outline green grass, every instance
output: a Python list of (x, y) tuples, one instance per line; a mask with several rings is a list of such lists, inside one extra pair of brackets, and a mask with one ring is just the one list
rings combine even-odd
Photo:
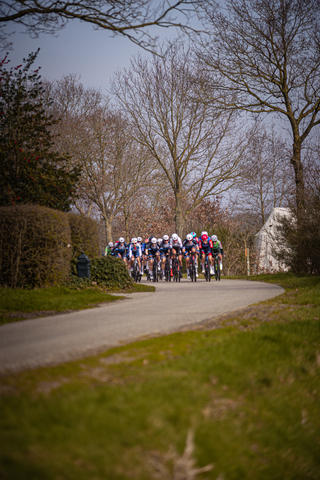
[[(57, 312), (77, 310), (94, 307), (98, 304), (106, 302), (110, 302), (124, 298), (106, 292), (98, 288), (86, 288), (79, 290), (72, 288), (62, 287), (55, 287), (29, 290), (23, 289), (18, 289), (0, 288), (0, 325), (6, 323), (29, 318), (32, 312)], [(130, 291), (154, 291), (154, 287), (150, 287), (136, 283)]]
[[(320, 299), (317, 293), (320, 279), (282, 276), (275, 282), (284, 286), (287, 293), (254, 307), (257, 316), (248, 318), (241, 312), (223, 320), (226, 326), (232, 317), (233, 325), (214, 330), (190, 331), (152, 339), (113, 349), (101, 355), (51, 368), (43, 368), (1, 378), (0, 395), (0, 478), (28, 480), (147, 479), (169, 479), (280, 480), (320, 479)], [(192, 468), (200, 468), (211, 464), (215, 465), (211, 470), (191, 477)], [(259, 319), (272, 307), (272, 320), (261, 324)], [(189, 448), (184, 450), (189, 431)], [(243, 331), (244, 325), (251, 327)]]

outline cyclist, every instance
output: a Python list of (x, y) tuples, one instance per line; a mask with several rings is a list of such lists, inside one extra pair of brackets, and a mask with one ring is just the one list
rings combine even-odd
[(190, 257), (191, 253), (196, 253), (197, 249), (196, 243), (194, 242), (192, 234), (187, 234), (186, 238), (183, 242), (182, 247), (182, 251), (186, 259), (187, 278), (190, 279), (190, 273), (189, 269), (190, 263)]
[(139, 267), (140, 274), (143, 275), (143, 273), (141, 263), (142, 252), (141, 249), (141, 245), (138, 241), (136, 237), (132, 238), (131, 242), (129, 246), (129, 250), (128, 254), (131, 268), (130, 269), (132, 272), (132, 268), (134, 263), (135, 258), (137, 258), (137, 262)]
[[(196, 232), (192, 231), (194, 232), (191, 232), (192, 238), (193, 236), (193, 241), (195, 242), (197, 251), (196, 252), (197, 256), (197, 260), (199, 256), (199, 238), (197, 236)], [(198, 260), (196, 263), (196, 275), (198, 278)]]
[(122, 258), (125, 264), (127, 265), (127, 257), (126, 259), (127, 251), (127, 245), (123, 237), (120, 237), (118, 241), (115, 245), (114, 248), (114, 255), (118, 258)]
[(148, 245), (147, 254), (148, 252), (148, 266), (150, 279), (154, 278), (153, 277), (153, 262), (156, 261), (157, 263), (157, 268), (161, 269), (160, 268), (160, 251), (158, 243), (157, 245), (157, 240), (154, 236)]
[(219, 260), (220, 270), (222, 270), (222, 256), (224, 256), (224, 254), (221, 242), (218, 238), (217, 235), (212, 235), (211, 238), (213, 246), (212, 248), (212, 252), (213, 256), (215, 256), (217, 255)]
[(105, 256), (112, 254), (112, 251), (114, 246), (113, 242), (109, 242), (105, 249)]
[(163, 277), (165, 277), (165, 269), (166, 257), (169, 256), (170, 258), (171, 254), (171, 246), (169, 241), (169, 237), (168, 235), (164, 235), (160, 246), (160, 255), (161, 259), (162, 273)]
[(206, 255), (208, 256), (210, 267), (210, 271), (211, 275), (214, 275), (213, 263), (212, 254), (212, 240), (210, 239), (209, 238), (207, 234), (202, 234), (202, 235), (199, 241), (199, 247), (201, 262), (202, 269), (202, 273), (205, 273), (205, 261)]
[(171, 235), (170, 243), (171, 247), (171, 251), (174, 256), (175, 253), (178, 257), (179, 262), (180, 266), (180, 277), (182, 277), (182, 242), (180, 237), (175, 233)]

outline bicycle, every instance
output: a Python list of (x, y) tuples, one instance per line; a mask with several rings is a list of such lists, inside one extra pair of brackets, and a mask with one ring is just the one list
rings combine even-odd
[(189, 267), (189, 272), (192, 283), (194, 281), (195, 283), (197, 279), (196, 274), (196, 265), (197, 259), (196, 254), (192, 253), (191, 256)]
[(172, 258), (172, 265), (173, 277), (173, 281), (180, 282), (180, 265), (179, 260), (175, 254)]
[(208, 255), (206, 255), (205, 262), (205, 278), (207, 282), (209, 281), (210, 283), (211, 279), (210, 264)]
[(132, 270), (132, 276), (135, 282), (137, 282), (137, 283), (141, 281), (141, 275), (139, 267), (137, 258), (135, 258)]
[(170, 258), (168, 254), (166, 255), (165, 270), (165, 281), (167, 282), (171, 282), (171, 273), (170, 262)]
[(162, 278), (162, 273), (160, 268), (159, 270), (158, 263), (158, 259), (156, 255), (153, 260), (153, 279), (152, 277), (153, 282), (158, 282), (159, 280), (159, 276), (161, 280)]
[(214, 269), (215, 277), (216, 281), (220, 281), (221, 272), (220, 271), (220, 262), (217, 255), (215, 255), (214, 258)]

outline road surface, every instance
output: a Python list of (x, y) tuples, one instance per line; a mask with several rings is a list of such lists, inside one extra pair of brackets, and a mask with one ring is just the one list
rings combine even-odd
[(234, 280), (226, 280), (206, 282), (202, 279), (193, 284), (190, 280), (183, 279), (180, 283), (172, 283), (160, 282), (156, 284), (156, 292), (128, 294), (125, 299), (95, 308), (63, 314), (17, 322), (0, 326), (0, 373), (19, 371), (49, 365), (54, 365), (106, 350), (111, 347), (136, 340), (144, 336), (172, 332), (184, 326), (212, 319), (215, 317), (281, 294), (285, 291), (279, 286), (257, 282)]

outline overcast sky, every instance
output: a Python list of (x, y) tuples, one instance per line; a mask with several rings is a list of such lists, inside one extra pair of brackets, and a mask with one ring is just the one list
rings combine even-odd
[[(16, 31), (11, 37), (13, 48), (9, 53), (10, 66), (20, 65), (23, 58), (27, 57), (29, 53), (34, 52), (40, 47), (40, 52), (34, 65), (36, 67), (40, 66), (42, 78), (57, 79), (69, 73), (80, 73), (83, 85), (101, 88), (104, 91), (109, 88), (111, 75), (119, 68), (129, 66), (131, 56), (139, 52), (145, 55), (149, 54), (127, 39), (120, 36), (112, 37), (109, 32), (93, 30), (92, 26), (84, 22), (70, 21), (65, 28), (54, 36), (46, 34), (41, 35), (35, 39), (30, 38), (27, 34), (18, 33), (23, 31), (23, 27), (11, 24), (9, 31)], [(172, 37), (179, 35), (175, 29), (162, 29), (158, 28), (153, 30), (164, 39), (168, 36)]]

